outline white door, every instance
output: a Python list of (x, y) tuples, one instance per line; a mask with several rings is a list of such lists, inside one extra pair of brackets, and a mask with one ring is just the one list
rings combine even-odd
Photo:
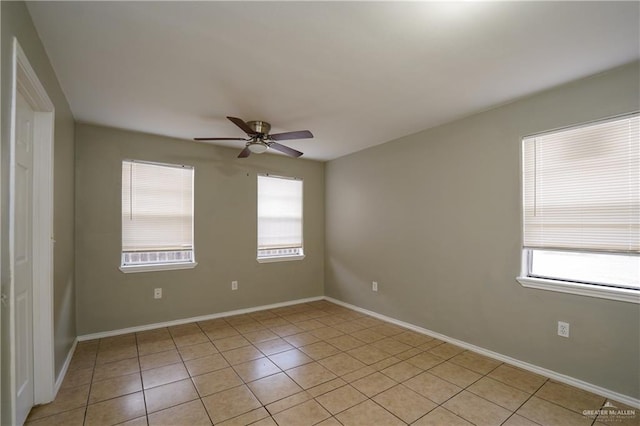
[(16, 420), (18, 425), (23, 424), (34, 402), (33, 357), (33, 261), (32, 256), (33, 248), (33, 143), (34, 111), (18, 91), (17, 91), (15, 165), (14, 241), (15, 265), (14, 286), (15, 296), (14, 300), (15, 326), (15, 366)]

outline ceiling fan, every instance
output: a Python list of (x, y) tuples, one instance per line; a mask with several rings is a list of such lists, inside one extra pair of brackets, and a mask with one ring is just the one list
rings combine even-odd
[(194, 140), (199, 141), (228, 140), (241, 140), (246, 141), (245, 147), (238, 156), (238, 158), (246, 158), (252, 153), (260, 154), (265, 152), (270, 148), (274, 149), (292, 157), (301, 157), (303, 153), (279, 143), (276, 141), (299, 139), (313, 138), (313, 134), (309, 130), (296, 131), (274, 134), (269, 134), (271, 126), (268, 122), (262, 121), (252, 121), (246, 122), (238, 117), (226, 117), (247, 134), (247, 138), (194, 138)]

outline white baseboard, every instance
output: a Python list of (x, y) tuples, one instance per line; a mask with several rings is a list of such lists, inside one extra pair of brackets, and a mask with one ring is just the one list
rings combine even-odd
[(78, 336), (71, 349), (56, 382), (55, 394), (59, 390), (78, 342), (150, 330), (201, 321), (243, 314), (321, 300), (325, 300), (379, 319), (450, 343), (500, 361), (578, 388), (609, 398), (613, 400), (633, 407), (640, 408), (640, 399), (625, 395), (569, 376), (492, 351), (415, 325), (326, 296), (317, 296), (272, 304), (223, 312), (201, 316), (145, 325)]
[(315, 297), (305, 298), (272, 304), (223, 312), (201, 316), (181, 319), (126, 328), (89, 334), (83, 335), (77, 337), (77, 341), (84, 341), (109, 337), (132, 333), (185, 324), (188, 323), (244, 314), (298, 304), (316, 301), (323, 300), (325, 296), (317, 296)]
[(57, 395), (61, 387), (72, 359), (75, 352), (76, 347), (79, 340), (77, 337), (73, 342), (72, 346), (68, 352), (67, 356), (60, 372), (55, 382), (54, 393), (54, 400)]
[(510, 357), (466, 342), (393, 318), (335, 299), (331, 297), (325, 296), (325, 300), (379, 319), (450, 343), (486, 356), (512, 365), (520, 368), (587, 391), (609, 398), (613, 400), (636, 408), (640, 408), (640, 400), (569, 376)]

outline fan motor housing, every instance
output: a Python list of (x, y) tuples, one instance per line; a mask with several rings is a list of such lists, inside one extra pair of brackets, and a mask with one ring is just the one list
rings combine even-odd
[(262, 121), (248, 121), (246, 124), (253, 130), (258, 133), (265, 135), (268, 135), (271, 128), (271, 126), (268, 122)]

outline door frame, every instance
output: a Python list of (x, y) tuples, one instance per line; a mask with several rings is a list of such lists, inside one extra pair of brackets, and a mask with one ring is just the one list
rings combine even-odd
[(11, 416), (14, 424), (16, 420), (16, 371), (16, 335), (15, 300), (15, 203), (16, 196), (15, 177), (16, 116), (18, 91), (25, 98), (34, 111), (33, 144), (33, 233), (32, 237), (33, 279), (33, 358), (34, 404), (40, 404), (52, 401), (55, 397), (54, 334), (53, 315), (53, 182), (54, 106), (15, 36), (13, 40), (10, 147), (9, 170), (9, 272), (10, 276), (9, 289), (10, 368), (11, 374)]

